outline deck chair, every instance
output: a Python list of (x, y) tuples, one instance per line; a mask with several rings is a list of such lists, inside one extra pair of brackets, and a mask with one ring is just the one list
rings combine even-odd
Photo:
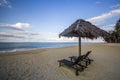
[[(83, 58), (81, 62), (85, 62), (86, 68), (88, 64), (91, 64), (91, 61), (94, 61), (87, 56), (93, 51), (88, 51), (86, 54), (82, 55)], [(72, 62), (73, 62), (79, 57), (75, 56), (71, 56), (68, 58), (70, 58)]]
[(76, 62), (72, 62), (70, 61), (65, 59), (59, 60), (58, 59), (59, 65), (60, 66), (66, 66), (70, 68), (72, 68), (76, 71), (76, 75), (79, 75), (79, 72), (83, 71), (84, 69), (81, 64), (77, 64), (84, 58), (80, 56), (74, 61)]

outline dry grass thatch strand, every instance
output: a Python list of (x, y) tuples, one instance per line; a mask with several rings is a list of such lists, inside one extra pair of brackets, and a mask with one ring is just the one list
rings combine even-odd
[(76, 21), (70, 26), (61, 33), (60, 32), (59, 37), (63, 36), (70, 37), (80, 37), (94, 39), (94, 38), (103, 37), (107, 36), (109, 34), (107, 32), (97, 27), (89, 22), (82, 19), (79, 19)]

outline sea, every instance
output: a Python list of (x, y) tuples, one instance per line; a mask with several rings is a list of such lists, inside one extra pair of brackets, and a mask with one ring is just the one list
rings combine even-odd
[[(0, 42), (0, 53), (11, 52), (22, 51), (31, 50), (43, 48), (55, 48), (62, 47), (73, 46), (77, 46), (78, 44), (78, 42)], [(84, 44), (92, 44), (89, 42), (82, 42), (81, 44), (83, 45)]]

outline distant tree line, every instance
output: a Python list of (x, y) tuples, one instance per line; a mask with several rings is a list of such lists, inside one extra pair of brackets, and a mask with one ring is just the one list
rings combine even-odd
[(114, 30), (107, 32), (110, 34), (108, 36), (104, 37), (104, 40), (109, 43), (120, 43), (120, 19), (119, 19), (116, 24), (114, 28)]

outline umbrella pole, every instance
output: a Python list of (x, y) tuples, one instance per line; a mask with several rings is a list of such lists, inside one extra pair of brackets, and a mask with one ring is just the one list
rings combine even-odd
[(79, 56), (81, 56), (81, 37), (79, 37), (79, 46), (78, 44), (79, 48), (78, 51), (79, 49)]

